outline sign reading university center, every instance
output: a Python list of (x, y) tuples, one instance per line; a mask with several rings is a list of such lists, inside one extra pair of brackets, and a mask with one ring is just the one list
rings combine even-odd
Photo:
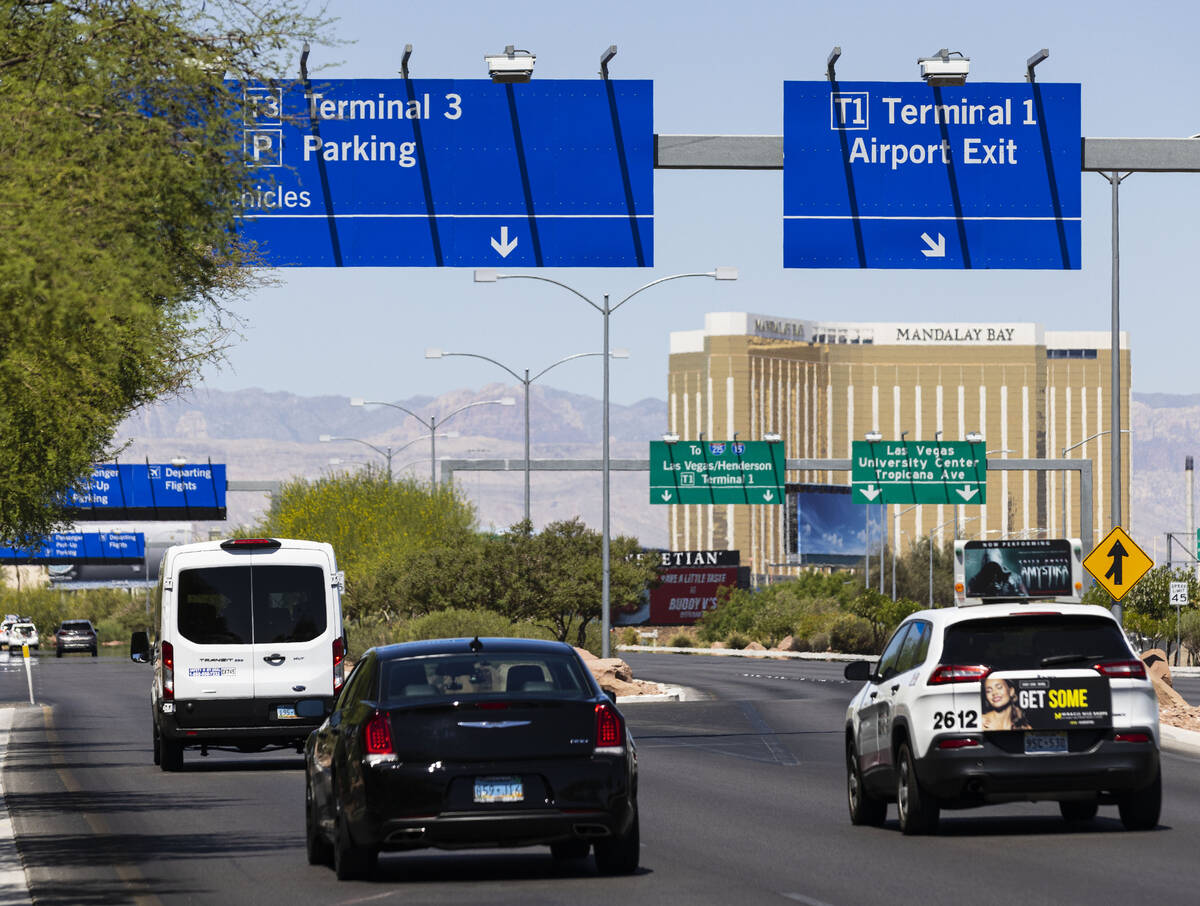
[(172, 520), (224, 520), (226, 516), (226, 466), (222, 464), (96, 464), (83, 492), (67, 494), (68, 516), (77, 521)]
[(341, 79), (284, 88), (246, 88), (245, 155), (260, 177), (243, 200), (245, 237), (257, 241), (271, 266), (577, 266), (581, 267), (646, 266), (653, 265), (653, 162), (652, 81), (542, 80), (525, 84), (495, 84), (487, 80), (405, 80)]
[(786, 481), (786, 461), (783, 443), (763, 441), (681, 441), (672, 443), (656, 441), (650, 443), (650, 503), (658, 504), (783, 504)]
[(981, 83), (935, 88), (922, 83), (854, 82), (784, 82), (784, 267), (1079, 269), (1081, 265), (1081, 125), (1079, 84)]
[(856, 503), (911, 504), (982, 504), (986, 503), (987, 471), (985, 445), (981, 443), (946, 441), (853, 441), (852, 446), (852, 483), (853, 499)]

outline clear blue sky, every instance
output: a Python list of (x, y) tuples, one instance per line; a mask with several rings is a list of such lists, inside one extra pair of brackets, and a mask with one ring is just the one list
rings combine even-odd
[[(410, 67), (413, 78), (484, 78), (483, 56), (513, 44), (537, 54), (535, 79), (596, 77), (600, 52), (616, 43), (612, 76), (654, 80), (656, 133), (782, 134), (782, 82), (822, 79), (829, 49), (840, 44), (839, 77), (845, 80), (918, 81), (917, 59), (945, 46), (971, 57), (971, 81), (1021, 81), (1026, 57), (1047, 46), (1051, 57), (1037, 70), (1041, 81), (1081, 82), (1084, 136), (1181, 137), (1200, 132), (1195, 37), (1200, 31), (1200, 5), (1189, 2), (1063, 4), (1017, 0), (1001, 4), (742, 2), (510, 2), (401, 3), (390, 0), (331, 0), (344, 47), (314, 47), (309, 68), (336, 61), (322, 76), (393, 78), (405, 43), (415, 45)], [(651, 269), (549, 269), (543, 272), (597, 298), (606, 291), (618, 297), (659, 276), (727, 264), (740, 268), (739, 282), (681, 281), (647, 291), (612, 317), (612, 346), (630, 348), (631, 359), (613, 362), (613, 400), (626, 403), (665, 395), (669, 331), (702, 327), (707, 311), (750, 311), (799, 318), (876, 321), (1037, 321), (1052, 329), (1110, 329), (1110, 188), (1100, 174), (1083, 174), (1083, 268), (1074, 272), (785, 270), (782, 266), (782, 172), (655, 171), (655, 264)], [(514, 368), (536, 371), (563, 356), (601, 348), (601, 316), (557, 287), (525, 281), (476, 286), (468, 269), (363, 268), (279, 270), (280, 286), (256, 292), (239, 309), (247, 320), (244, 340), (231, 350), (227, 367), (206, 372), (205, 386), (398, 399), (481, 386), (507, 377), (493, 366), (467, 359), (424, 360), (425, 347), (486, 354)], [(1131, 334), (1134, 391), (1200, 393), (1200, 369), (1195, 369), (1199, 174), (1134, 174), (1121, 187), (1122, 327)], [(600, 397), (600, 361), (585, 359), (558, 367), (543, 380), (555, 387)]]

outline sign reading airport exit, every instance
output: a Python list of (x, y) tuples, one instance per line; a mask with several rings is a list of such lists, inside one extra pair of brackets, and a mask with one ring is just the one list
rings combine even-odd
[(245, 87), (245, 157), (255, 174), (253, 189), (243, 195), (244, 237), (257, 242), (268, 266), (648, 267), (653, 265), (653, 82), (641, 80), (542, 80), (527, 84), (495, 84), (487, 80), (330, 79), (305, 85)]
[(861, 82), (784, 82), (784, 267), (1080, 269), (1081, 223), (1081, 125), (1079, 84), (981, 83), (944, 87), (915, 83)]
[(853, 441), (852, 446), (852, 499), (857, 504), (986, 504), (987, 470), (985, 445), (981, 443), (946, 441)]

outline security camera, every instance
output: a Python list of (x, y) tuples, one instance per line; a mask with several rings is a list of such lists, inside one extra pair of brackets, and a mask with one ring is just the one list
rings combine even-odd
[(515, 49), (513, 45), (507, 45), (503, 54), (485, 55), (484, 60), (488, 67), (491, 81), (499, 83), (528, 82), (532, 76), (536, 56), (528, 51)]
[(950, 52), (942, 48), (934, 57), (918, 59), (921, 76), (929, 86), (935, 87), (960, 85), (966, 82), (969, 71), (970, 61), (959, 52)]

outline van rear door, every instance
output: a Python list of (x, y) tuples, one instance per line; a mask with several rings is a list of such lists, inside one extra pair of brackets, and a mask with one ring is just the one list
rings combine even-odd
[(253, 694), (256, 698), (294, 701), (299, 698), (333, 696), (333, 641), (340, 636), (339, 604), (334, 594), (332, 564), (321, 549), (284, 548), (252, 555), (252, 588), (254, 641), (251, 654), (254, 682)]
[(174, 695), (177, 700), (249, 699), (254, 692), (254, 665), (252, 661), (252, 577), (250, 557), (238, 557), (236, 563), (223, 563), (210, 552), (198, 551), (178, 554), (172, 569), (177, 571), (173, 607), (164, 600), (164, 620), (174, 620), (175, 631), (164, 636), (174, 647)]

